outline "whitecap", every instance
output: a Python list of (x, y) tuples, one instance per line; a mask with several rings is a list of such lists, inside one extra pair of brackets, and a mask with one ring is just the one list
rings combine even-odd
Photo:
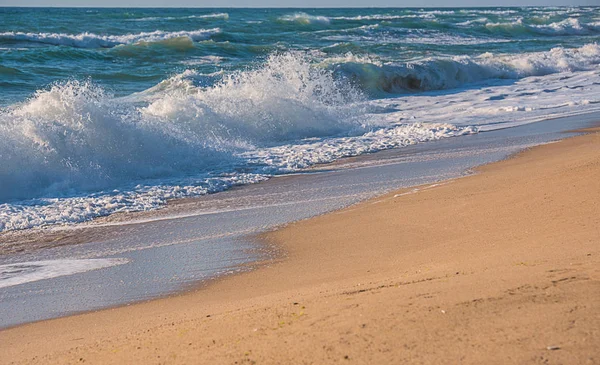
[(195, 41), (199, 41), (209, 39), (211, 35), (217, 34), (222, 31), (218, 28), (212, 29), (200, 29), (192, 31), (182, 31), (170, 32), (159, 30), (151, 32), (143, 32), (134, 34), (114, 35), (100, 35), (92, 33), (69, 34), (61, 33), (35, 33), (13, 32), (6, 32), (0, 33), (0, 39), (5, 40), (40, 43), (55, 45), (61, 45), (82, 48), (111, 48), (119, 45), (128, 44), (158, 42), (170, 39), (181, 38), (185, 37)]

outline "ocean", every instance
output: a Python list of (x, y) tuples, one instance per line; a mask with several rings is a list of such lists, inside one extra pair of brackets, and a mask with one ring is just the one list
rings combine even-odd
[(163, 207), (169, 199), (200, 196), (266, 180), (277, 175), (303, 172), (317, 165), (347, 157), (522, 125), (556, 117), (587, 113), (600, 109), (600, 7), (523, 8), (359, 9), (132, 9), (0, 8), (0, 232), (79, 223), (115, 213), (151, 210)]

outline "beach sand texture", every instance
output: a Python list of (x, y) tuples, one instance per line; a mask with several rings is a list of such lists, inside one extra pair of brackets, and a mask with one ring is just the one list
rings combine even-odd
[(455, 364), (486, 363), (600, 364), (600, 133), (596, 132), (527, 150), (514, 158), (479, 168), (476, 175), (412, 189), (406, 189), (329, 214), (293, 224), (259, 238), (281, 251), (280, 257), (251, 272), (218, 280), (190, 293), (128, 306), (25, 325), (0, 332), (0, 363), (193, 364), (277, 364), (368, 363), (372, 364), (435, 363)]

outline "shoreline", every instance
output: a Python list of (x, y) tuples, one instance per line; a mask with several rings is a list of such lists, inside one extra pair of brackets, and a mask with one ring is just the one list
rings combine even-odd
[[(498, 294), (486, 283), (482, 283), (486, 278), (501, 286), (506, 285), (505, 281), (526, 281), (530, 278), (515, 277), (511, 271), (518, 267), (519, 274), (523, 275), (525, 269), (545, 265), (541, 260), (518, 260), (514, 252), (525, 256), (534, 254), (528, 250), (524, 251), (511, 245), (509, 253), (516, 263), (512, 262), (508, 270), (505, 263), (492, 260), (484, 254), (480, 259), (485, 263), (497, 265), (510, 275), (503, 279), (491, 276), (489, 272), (495, 270), (493, 266), (481, 268), (481, 263), (473, 259), (474, 254), (458, 241), (454, 242), (465, 256), (456, 256), (453, 261), (437, 252), (434, 248), (450, 249), (454, 246), (434, 244), (434, 240), (413, 236), (416, 241), (428, 243), (425, 248), (411, 247), (404, 247), (407, 252), (400, 254), (390, 245), (380, 245), (372, 252), (366, 251), (363, 242), (339, 242), (344, 231), (335, 231), (332, 227), (341, 225), (358, 234), (368, 228), (365, 221), (372, 221), (370, 215), (377, 215), (382, 208), (401, 214), (405, 214), (390, 207), (395, 200), (403, 200), (406, 205), (412, 202), (411, 209), (423, 209), (423, 204), (432, 204), (427, 199), (419, 201), (427, 195), (441, 196), (440, 202), (457, 198), (443, 193), (445, 189), (464, 194), (462, 202), (470, 199), (469, 192), (464, 190), (465, 186), (478, 186), (485, 191), (488, 187), (472, 182), (494, 182), (494, 178), (499, 179), (508, 179), (501, 171), (512, 168), (512, 178), (528, 179), (521, 172), (526, 168), (532, 170), (540, 165), (547, 165), (549, 161), (562, 161), (563, 165), (577, 162), (577, 156), (568, 155), (571, 160), (564, 162), (566, 150), (580, 148), (582, 144), (598, 149), (600, 134), (596, 131), (586, 135), (564, 139), (556, 143), (536, 147), (519, 153), (509, 159), (483, 166), (476, 169), (478, 173), (450, 183), (442, 184), (412, 193), (415, 187), (406, 189), (362, 202), (344, 209), (291, 224), (275, 231), (259, 235), (268, 244), (275, 245), (285, 252), (280, 259), (274, 260), (255, 271), (218, 279), (204, 285), (202, 289), (191, 292), (132, 305), (23, 325), (0, 331), (0, 343), (7, 344), (5, 352), (10, 355), (0, 362), (33, 362), (38, 363), (75, 361), (80, 358), (91, 362), (150, 361), (150, 358), (161, 362), (157, 355), (174, 352), (175, 358), (168, 358), (170, 362), (184, 362), (193, 355), (198, 356), (201, 348), (208, 352), (201, 355), (204, 360), (216, 360), (223, 363), (256, 359), (263, 362), (275, 359), (292, 361), (291, 355), (298, 356), (302, 355), (276, 352), (283, 344), (278, 333), (282, 332), (282, 338), (290, 340), (294, 338), (309, 338), (305, 341), (301, 341), (299, 348), (304, 348), (308, 345), (314, 346), (320, 334), (328, 333), (339, 326), (352, 329), (346, 336), (353, 338), (360, 332), (355, 327), (371, 334), (371, 340), (376, 341), (374, 334), (370, 332), (372, 326), (386, 341), (392, 341), (397, 332), (387, 329), (379, 316), (355, 308), (370, 307), (382, 309), (381, 315), (389, 308), (378, 301), (372, 302), (370, 297), (382, 296), (405, 308), (408, 301), (422, 304), (437, 296), (448, 299), (453, 297), (470, 298), (471, 304), (462, 309), (487, 305), (495, 302), (502, 303), (504, 298), (493, 300), (496, 296), (490, 294)], [(339, 359), (361, 359), (361, 355), (343, 344), (336, 344), (332, 350), (319, 350), (298, 358), (305, 362)], [(588, 275), (588, 279), (572, 279), (580, 276), (568, 276), (564, 281), (562, 277), (550, 281), (552, 288), (573, 282), (578, 285), (589, 284), (598, 289), (596, 276), (599, 272), (589, 268), (589, 262), (579, 263), (592, 271), (593, 275)], [(409, 225), (420, 234), (425, 236), (433, 234), (431, 224), (426, 230), (427, 222), (407, 218), (401, 221), (405, 225)], [(448, 283), (457, 280), (457, 282), (467, 281), (471, 286), (480, 288), (481, 292), (474, 293), (470, 290), (459, 290), (455, 293), (443, 292)], [(445, 301), (440, 299), (426, 305), (427, 313), (450, 314), (454, 311), (439, 304)], [(521, 297), (532, 291), (537, 293), (537, 300), (541, 300), (535, 286), (525, 282), (526, 289), (520, 288), (508, 296)], [(432, 293), (418, 296), (415, 291), (420, 291), (422, 286), (434, 286), (439, 292), (431, 298), (424, 298)], [(584, 256), (584, 260), (597, 260), (598, 248), (597, 241), (595, 246), (584, 246), (591, 256)], [(378, 324), (374, 326), (367, 323), (365, 327), (358, 323), (352, 314), (366, 316)], [(215, 342), (211, 348), (210, 337), (228, 340), (234, 350), (229, 351), (226, 345), (217, 346)], [(600, 318), (596, 315), (589, 318), (590, 313), (584, 311), (584, 325), (593, 326)], [(498, 227), (476, 227), (485, 231), (484, 237), (499, 235)], [(326, 322), (328, 318), (336, 318), (331, 328), (321, 326), (313, 317), (320, 318)], [(549, 350), (543, 351), (541, 356), (549, 355), (562, 357), (567, 351)], [(412, 313), (410, 308), (405, 309), (417, 318), (426, 322), (431, 320), (421, 311)], [(404, 288), (413, 295), (408, 298), (396, 293), (390, 293), (395, 288)], [(588, 300), (593, 303), (600, 303), (600, 291), (592, 291)], [(315, 247), (314, 241), (327, 240), (332, 244), (330, 248)], [(114, 352), (97, 350), (115, 348), (131, 348), (133, 352), (127, 354), (121, 351)], [(150, 341), (157, 345), (154, 349), (135, 345), (140, 341)], [(360, 217), (349, 221), (360, 222), (362, 231), (347, 225), (348, 219)], [(383, 354), (390, 353), (400, 356), (397, 350), (390, 349), (380, 353), (380, 359), (391, 359)], [(539, 193), (525, 186), (522, 198)], [(376, 240), (385, 240), (387, 235), (381, 236), (382, 232), (370, 232)], [(490, 252), (504, 255), (506, 253), (494, 251), (493, 246), (499, 243), (492, 243), (485, 248)], [(589, 347), (584, 354), (599, 360), (598, 353), (590, 352)], [(255, 349), (249, 352), (241, 348), (240, 342)], [(344, 355), (335, 350), (336, 346), (341, 346), (348, 354)], [(418, 341), (412, 344), (422, 351), (424, 344)], [(189, 345), (178, 340), (182, 336), (190, 340)], [(592, 341), (591, 345), (600, 345), (593, 337), (585, 337)], [(449, 357), (453, 354), (452, 347), (445, 347)], [(427, 360), (435, 362), (445, 362), (438, 358), (434, 357)], [(26, 338), (30, 340), (27, 344), (21, 343), (20, 338)], [(493, 188), (483, 193), (498, 194)], [(348, 307), (349, 301), (356, 302), (356, 307)], [(524, 302), (523, 306), (532, 305), (537, 310), (533, 302)], [(75, 347), (72, 338), (81, 338)], [(46, 356), (32, 359), (34, 353)], [(483, 299), (473, 298), (474, 294), (483, 295)], [(561, 175), (562, 181), (569, 181), (568, 176)], [(474, 201), (484, 207), (490, 203)], [(417, 340), (420, 334), (409, 331)], [(269, 345), (261, 344), (263, 338), (268, 340)], [(198, 341), (202, 343), (206, 342), (206, 346), (197, 347)], [(494, 189), (501, 190), (503, 186), (495, 184)], [(403, 233), (409, 235), (417, 235), (409, 230)], [(403, 229), (395, 223), (392, 229)], [(547, 347), (562, 347), (555, 344), (548, 344)], [(595, 156), (590, 156), (588, 151), (587, 158), (593, 161)], [(565, 232), (575, 237), (578, 232)], [(464, 237), (473, 240), (472, 234), (468, 234)], [(444, 353), (439, 349), (435, 349), (436, 354)], [(449, 226), (443, 229), (452, 231), (453, 227)], [(509, 233), (505, 239), (515, 238)], [(308, 251), (317, 249), (322, 251), (317, 253)], [(60, 333), (53, 338), (49, 333)], [(587, 199), (598, 198), (588, 194)], [(234, 334), (223, 333), (230, 329)], [(542, 247), (539, 242), (535, 242), (536, 247)], [(582, 308), (573, 310), (580, 314)], [(408, 347), (407, 353), (415, 355)], [(574, 355), (567, 345), (569, 355)], [(185, 330), (185, 336), (177, 334)], [(516, 358), (523, 359), (522, 352)], [(188, 335), (194, 334), (192, 342)], [(520, 326), (513, 321), (511, 326)], [(575, 297), (582, 294), (577, 290)], [(472, 356), (467, 362), (474, 362)], [(439, 222), (443, 227), (448, 223)], [(478, 249), (471, 244), (470, 249)], [(569, 250), (569, 255), (577, 250)], [(341, 255), (347, 260), (339, 260)], [(288, 275), (281, 276), (282, 271)], [(490, 355), (489, 351), (481, 353)], [(455, 214), (463, 214), (459, 210)], [(129, 334), (123, 338), (123, 333)], [(534, 204), (531, 209), (536, 209)], [(460, 268), (456, 271), (455, 266)], [(583, 321), (579, 318), (578, 323)], [(52, 345), (44, 342), (49, 341)]]
[[(350, 165), (354, 162), (373, 161), (373, 156), (392, 152), (396, 149), (391, 149), (355, 156), (346, 157), (327, 163), (314, 165), (302, 172), (272, 176), (267, 180), (252, 184), (235, 186), (223, 191), (194, 197), (177, 198), (170, 200), (162, 207), (147, 211), (139, 211), (110, 214), (106, 216), (100, 216), (87, 221), (73, 224), (44, 226), (23, 230), (16, 230), (0, 232), (0, 236), (4, 241), (0, 249), (0, 257), (26, 251), (23, 246), (36, 247), (26, 250), (29, 252), (68, 245), (75, 245), (88, 243), (100, 238), (114, 235), (113, 227), (132, 225), (141, 225), (161, 220), (172, 220), (200, 214), (211, 214), (210, 210), (203, 212), (203, 207), (220, 198), (221, 194), (247, 188), (251, 186), (277, 183), (278, 179), (293, 179), (307, 173), (319, 173), (327, 170), (331, 167)], [(596, 116), (600, 113), (595, 110), (581, 113), (571, 114), (564, 116), (553, 116), (518, 126), (510, 126), (502, 129), (509, 129), (557, 120), (575, 118), (587, 118)], [(579, 133), (585, 133), (596, 127), (560, 131), (559, 134)], [(521, 153), (517, 151), (504, 158), (511, 158), (515, 154)], [(437, 141), (429, 141), (423, 143), (434, 143)], [(498, 130), (479, 132), (488, 133)]]

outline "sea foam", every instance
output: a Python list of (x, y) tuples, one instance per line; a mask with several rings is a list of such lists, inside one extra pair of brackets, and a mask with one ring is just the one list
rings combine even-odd
[(360, 92), (338, 82), (329, 71), (312, 67), (306, 59), (296, 54), (273, 55), (261, 68), (225, 75), (215, 86), (203, 88), (192, 85), (196, 72), (184, 72), (144, 92), (125, 98), (117, 98), (90, 82), (68, 81), (38, 92), (27, 102), (0, 111), (0, 138), (6, 142), (0, 145), (0, 152), (3, 162), (0, 166), (0, 180), (4, 182), (0, 194), (0, 202), (26, 198), (65, 195), (116, 187), (126, 183), (148, 179), (175, 178), (201, 174), (209, 171), (213, 173), (224, 172), (243, 163), (236, 153), (253, 147), (312, 137), (322, 137), (348, 133), (356, 128), (366, 127), (355, 119), (361, 112), (351, 105), (362, 98)]
[(211, 13), (209, 14), (205, 14), (185, 16), (175, 17), (145, 17), (141, 18), (129, 19), (129, 21), (171, 21), (175, 20), (196, 19), (220, 19), (225, 20), (229, 19), (229, 13)]
[(417, 61), (402, 63), (375, 64), (371, 62), (351, 62), (339, 63), (335, 69), (337, 73), (359, 84), (361, 88), (370, 93), (384, 92), (389, 93), (401, 93), (411, 91), (422, 91), (454, 88), (471, 83), (499, 79), (518, 79), (531, 76), (540, 76), (562, 72), (583, 71), (597, 69), (600, 62), (600, 47), (596, 44), (589, 44), (579, 48), (569, 49), (558, 47), (546, 52), (500, 55), (486, 53), (479, 56), (462, 56), (429, 58)]
[(286, 22), (291, 22), (299, 24), (308, 25), (315, 25), (313, 24), (322, 25), (326, 25), (330, 23), (330, 19), (326, 16), (312, 15), (302, 12), (297, 12), (297, 13), (286, 15), (278, 18), (279, 21)]
[(528, 24), (524, 22), (523, 18), (519, 17), (509, 22), (488, 22), (484, 25), (489, 31), (513, 34), (531, 33), (535, 34), (552, 36), (571, 35), (588, 35), (600, 33), (600, 28), (594, 22), (588, 23), (582, 23), (576, 18), (568, 18), (561, 21), (545, 24)]
[(23, 262), (16, 264), (12, 264), (0, 265), (0, 288), (23, 284), (31, 282), (80, 273), (128, 263), (129, 259), (119, 258), (111, 258), (107, 259), (67, 259), (39, 261)]

